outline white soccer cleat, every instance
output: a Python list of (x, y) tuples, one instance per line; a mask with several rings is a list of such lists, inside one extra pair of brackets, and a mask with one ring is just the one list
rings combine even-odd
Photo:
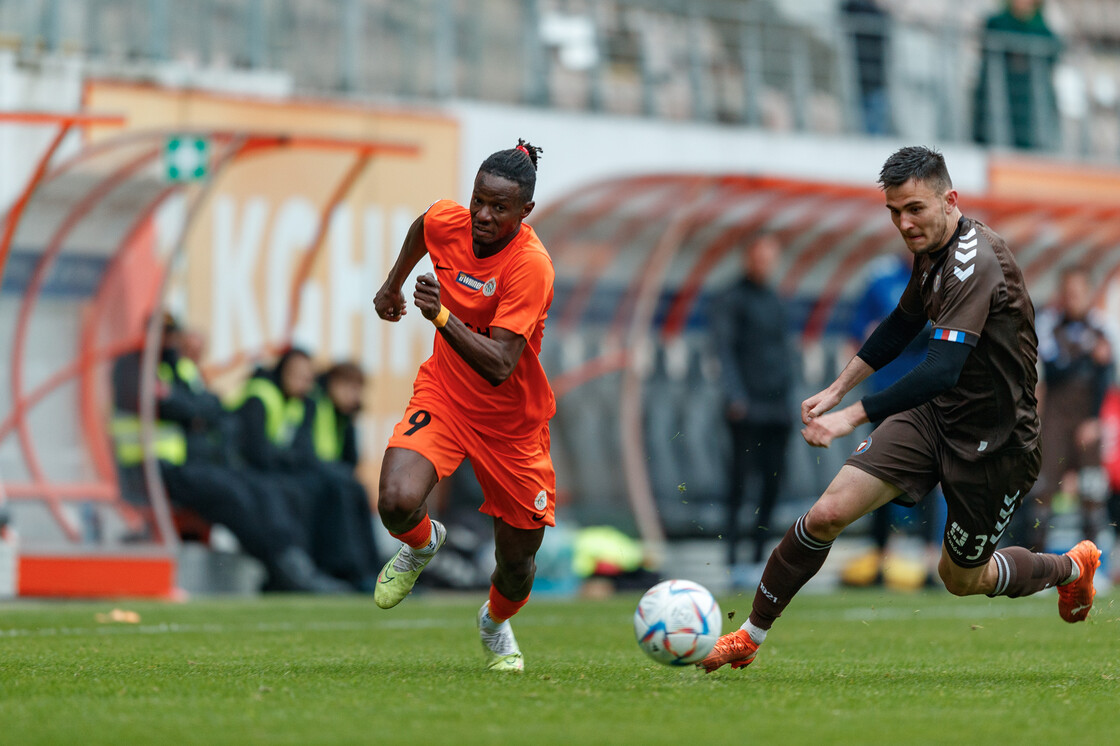
[(394, 557), (388, 561), (379, 574), (374, 591), (374, 599), (377, 606), (387, 609), (399, 604), (411, 591), (421, 572), (442, 546), (446, 538), (446, 530), (440, 522), (432, 520), (432, 530), (436, 537), (436, 547), (431, 553), (423, 556), (417, 555), (407, 544), (403, 544)]
[(489, 600), (481, 606), (478, 615), (478, 622), (481, 641), (487, 661), (487, 669), (492, 671), (521, 673), (524, 669), (524, 663), (522, 654), (514, 636), (509, 620), (504, 621), (495, 632), (488, 632), (483, 629), (482, 621), (484, 616), (488, 615)]

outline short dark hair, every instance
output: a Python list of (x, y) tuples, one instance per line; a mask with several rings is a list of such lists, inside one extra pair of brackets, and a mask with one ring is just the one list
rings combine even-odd
[(281, 350), (280, 354), (271, 371), (271, 376), (274, 382), (279, 385), (283, 371), (294, 358), (304, 358), (311, 361), (311, 354), (306, 350), (297, 346), (287, 346)]
[(899, 149), (886, 160), (880, 172), (878, 182), (883, 190), (899, 186), (912, 179), (929, 184), (941, 193), (953, 187), (943, 155), (938, 151), (922, 146), (910, 146)]
[(490, 155), (479, 168), (479, 173), (487, 173), (507, 179), (519, 185), (523, 202), (527, 203), (532, 201), (535, 188), (536, 174), (539, 155), (544, 150), (519, 138), (518, 145), (511, 149), (498, 151)]
[(326, 382), (336, 380), (346, 382), (353, 382), (363, 386), (365, 382), (364, 371), (355, 363), (351, 361), (344, 361), (338, 362), (328, 368), (323, 377)]

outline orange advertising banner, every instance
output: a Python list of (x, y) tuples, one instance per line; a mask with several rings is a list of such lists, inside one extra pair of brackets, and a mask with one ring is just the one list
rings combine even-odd
[(1081, 163), (1063, 162), (1023, 156), (993, 156), (989, 163), (989, 193), (992, 197), (1031, 200), (1051, 200), (1070, 203), (1105, 204), (1114, 205), (1120, 202), (1120, 170), (1113, 167), (1094, 167)]

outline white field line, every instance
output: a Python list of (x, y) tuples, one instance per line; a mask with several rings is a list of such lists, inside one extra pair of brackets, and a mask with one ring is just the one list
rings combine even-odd
[[(0, 628), (0, 638), (57, 637), (128, 635), (221, 634), (251, 632), (262, 633), (333, 632), (391, 630), (452, 629), (470, 625), (473, 620), (441, 617), (431, 619), (346, 621), (268, 622), (244, 625), (214, 623), (110, 624), (87, 627)], [(838, 609), (834, 611), (820, 610), (798, 613), (796, 607), (790, 610), (787, 616), (804, 621), (849, 622), (898, 621), (908, 619), (973, 620), (1044, 618), (1056, 614), (1056, 604), (1032, 602), (1017, 604), (1009, 599), (998, 599), (986, 606), (944, 604), (914, 608), (896, 606), (875, 608), (871, 607)], [(570, 623), (570, 619), (552, 615), (528, 614), (518, 620), (518, 627), (553, 627)], [(1109, 599), (1098, 598), (1099, 609), (1092, 615), (1102, 622), (1118, 621), (1113, 615), (1114, 608)], [(618, 622), (623, 627), (629, 627), (629, 617)]]

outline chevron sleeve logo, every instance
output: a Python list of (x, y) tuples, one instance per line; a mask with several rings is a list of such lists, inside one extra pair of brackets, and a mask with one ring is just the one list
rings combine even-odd
[(977, 238), (974, 226), (968, 233), (960, 237), (954, 256), (960, 265), (953, 268), (954, 274), (960, 282), (968, 281), (975, 269), (975, 265), (971, 264), (977, 255), (978, 236)]

